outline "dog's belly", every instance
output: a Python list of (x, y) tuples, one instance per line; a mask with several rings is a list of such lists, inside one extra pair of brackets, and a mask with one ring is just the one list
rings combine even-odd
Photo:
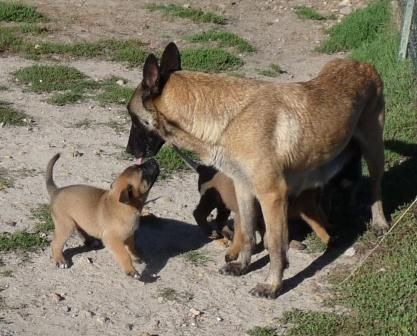
[(343, 167), (352, 157), (354, 153), (352, 149), (348, 146), (342, 153), (323, 165), (314, 169), (305, 171), (289, 171), (285, 174), (290, 196), (298, 196), (304, 191), (310, 189), (321, 188), (331, 180)]

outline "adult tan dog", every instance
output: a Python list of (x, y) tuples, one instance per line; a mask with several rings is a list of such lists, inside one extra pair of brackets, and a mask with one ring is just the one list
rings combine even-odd
[(141, 165), (134, 165), (125, 169), (113, 182), (110, 190), (105, 190), (85, 185), (74, 185), (58, 188), (53, 179), (53, 167), (61, 154), (56, 154), (48, 163), (46, 175), (46, 186), (51, 199), (51, 211), (55, 228), (54, 233), (54, 238), (51, 244), (52, 257), (57, 266), (61, 268), (67, 268), (68, 264), (63, 255), (63, 247), (75, 228), (88, 240), (92, 238), (101, 239), (103, 243), (112, 253), (124, 272), (128, 275), (139, 279), (139, 275), (133, 265), (131, 256), (138, 257), (135, 249), (134, 232), (138, 227), (141, 210), (146, 201), (147, 196), (159, 173), (158, 163), (152, 159), (147, 161)]
[(171, 42), (164, 51), (160, 65), (153, 53), (148, 56), (143, 69), (143, 79), (129, 102), (128, 109), (133, 121), (127, 148), (138, 158), (154, 156), (165, 141), (196, 152), (205, 164), (214, 166), (234, 180), (240, 213), (243, 243), (239, 260), (225, 265), (222, 271), (232, 274), (242, 274), (247, 270), (255, 242), (254, 231), (254, 197), (259, 200), (265, 221), (267, 243), (270, 256), (270, 270), (266, 281), (257, 285), (250, 293), (259, 296), (273, 298), (277, 296), (282, 285), (283, 272), (287, 262), (288, 237), (287, 216), (288, 194), (297, 195), (303, 191), (322, 184), (328, 177), (323, 175), (327, 168), (338, 165), (338, 158), (353, 138), (358, 143), (369, 168), (372, 191), (372, 225), (380, 234), (389, 228), (384, 215), (381, 197), (381, 181), (384, 170), (384, 147), (383, 142), (384, 108), (383, 84), (377, 72), (371, 65), (347, 60), (335, 60), (325, 65), (317, 77), (307, 82), (283, 84), (215, 75), (181, 70), (180, 54), (175, 44)]

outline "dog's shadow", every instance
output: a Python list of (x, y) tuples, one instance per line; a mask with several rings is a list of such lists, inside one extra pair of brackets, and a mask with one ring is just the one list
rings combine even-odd
[[(283, 294), (295, 288), (305, 280), (313, 276), (319, 271), (336, 260), (368, 229), (367, 224), (369, 223), (371, 216), (369, 204), (370, 196), (369, 177), (363, 177), (360, 183), (358, 199), (356, 206), (360, 203), (368, 204), (368, 206), (352, 211), (346, 208), (347, 200), (346, 195), (340, 194), (336, 202), (335, 209), (328, 215), (331, 223), (335, 226), (335, 234), (339, 236), (337, 246), (329, 248), (308, 266), (298, 273), (288, 279), (284, 280), (282, 294)], [(399, 208), (411, 202), (415, 199), (417, 192), (417, 144), (412, 144), (394, 140), (389, 140), (385, 142), (385, 149), (399, 154), (403, 157), (400, 163), (389, 169), (384, 175), (382, 183), (383, 201), (385, 213), (389, 220), (392, 214)], [(265, 266), (269, 261), (269, 256), (265, 256), (255, 262), (250, 266), (249, 271), (255, 270)]]
[(140, 227), (135, 233), (135, 243), (143, 258), (146, 266), (142, 272), (142, 280), (146, 283), (153, 282), (157, 279), (156, 275), (164, 268), (170, 258), (189, 251), (198, 249), (206, 244), (210, 241), (198, 226), (177, 220), (152, 216), (144, 216), (141, 220)]

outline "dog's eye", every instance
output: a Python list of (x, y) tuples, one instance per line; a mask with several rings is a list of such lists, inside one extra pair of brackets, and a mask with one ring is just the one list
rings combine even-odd
[(133, 188), (132, 185), (129, 185), (127, 189), (129, 197), (132, 196), (133, 192)]

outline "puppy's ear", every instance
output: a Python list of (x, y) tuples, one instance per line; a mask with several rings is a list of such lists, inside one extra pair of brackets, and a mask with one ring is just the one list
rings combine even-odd
[(160, 71), (157, 59), (154, 54), (150, 54), (147, 58), (144, 65), (143, 72), (143, 80), (142, 84), (145, 91), (145, 95), (154, 96), (159, 94)]
[(129, 203), (132, 197), (132, 187), (133, 186), (129, 185), (121, 191), (119, 197), (119, 202), (126, 204), (130, 204)]
[(171, 42), (166, 47), (162, 55), (160, 64), (161, 74), (164, 76), (166, 76), (173, 72), (180, 70), (181, 70), (181, 63), (180, 54), (178, 49), (175, 43)]

